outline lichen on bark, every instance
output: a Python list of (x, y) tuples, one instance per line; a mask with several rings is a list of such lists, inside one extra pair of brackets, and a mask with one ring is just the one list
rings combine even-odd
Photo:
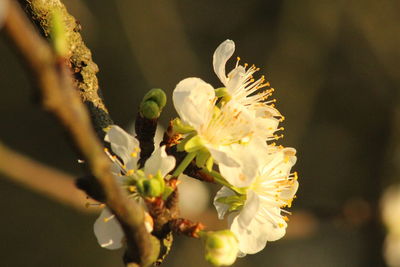
[(79, 23), (73, 16), (69, 14), (64, 4), (59, 0), (20, 0), (20, 3), (23, 5), (33, 21), (38, 27), (41, 32), (46, 38), (50, 38), (51, 20), (52, 13), (57, 10), (61, 13), (65, 26), (65, 32), (67, 43), (68, 54), (67, 55), (76, 86), (78, 89), (82, 100), (89, 108), (96, 131), (99, 133), (99, 130), (104, 128), (113, 123), (103, 102), (96, 75), (99, 70), (98, 66), (92, 59), (92, 54), (83, 41), (80, 33), (81, 27)]

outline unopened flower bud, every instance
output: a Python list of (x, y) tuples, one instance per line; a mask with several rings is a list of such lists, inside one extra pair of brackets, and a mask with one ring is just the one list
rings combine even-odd
[(239, 251), (238, 245), (238, 241), (234, 233), (229, 230), (221, 230), (223, 231), (209, 232), (205, 233), (203, 236), (205, 239), (205, 257), (207, 261), (216, 266), (227, 266), (231, 265), (235, 262), (237, 255)]
[(156, 197), (160, 196), (163, 192), (163, 187), (164, 187), (158, 179), (150, 179), (144, 178), (137, 181), (137, 187), (140, 194), (145, 197)]
[(161, 111), (157, 103), (151, 100), (147, 100), (149, 101), (143, 101), (140, 105), (140, 112), (142, 116), (148, 119), (155, 119), (159, 117), (161, 112)]
[(155, 119), (159, 117), (162, 110), (166, 104), (166, 96), (165, 92), (161, 89), (157, 88), (151, 90), (144, 96), (142, 101), (140, 105), (140, 112), (142, 116), (148, 119)]

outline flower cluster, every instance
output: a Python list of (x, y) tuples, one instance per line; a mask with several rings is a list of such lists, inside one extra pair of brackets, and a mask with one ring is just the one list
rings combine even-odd
[[(274, 90), (265, 80), (264, 75), (256, 80), (253, 76), (259, 69), (254, 66), (241, 65), (238, 57), (235, 68), (226, 75), (226, 63), (233, 55), (235, 48), (234, 42), (226, 39), (216, 50), (213, 57), (213, 64), (214, 70), (224, 87), (215, 89), (209, 84), (198, 78), (187, 78), (178, 83), (173, 93), (174, 105), (181, 119), (175, 122), (176, 130), (185, 136), (179, 148), (189, 153), (195, 153), (197, 166), (207, 168), (224, 186), (217, 194), (214, 200), (214, 204), (218, 212), (219, 218), (223, 218), (225, 214), (230, 213), (228, 218), (230, 229), (236, 236), (239, 242), (239, 255), (257, 253), (265, 247), (267, 241), (273, 241), (282, 237), (285, 233), (289, 212), (282, 208), (290, 207), (298, 187), (297, 174), (290, 171), (296, 160), (295, 149), (278, 146), (270, 142), (283, 136), (275, 133), (283, 129), (278, 126), (284, 118), (274, 106), (275, 100), (268, 100)], [(219, 175), (208, 162), (212, 161), (218, 166)]]
[[(176, 179), (190, 165), (196, 165), (198, 170), (223, 186), (214, 197), (214, 204), (220, 219), (227, 215), (230, 230), (225, 230), (214, 232), (205, 232), (200, 229), (193, 236), (200, 236), (205, 239), (206, 251), (206, 259), (214, 265), (231, 265), (237, 257), (256, 253), (263, 249), (268, 241), (274, 241), (284, 236), (286, 230), (289, 212), (283, 208), (290, 207), (298, 188), (297, 173), (290, 170), (296, 161), (296, 149), (276, 145), (274, 141), (283, 137), (278, 132), (284, 129), (278, 125), (285, 119), (274, 106), (275, 100), (270, 98), (274, 90), (263, 76), (257, 79), (253, 76), (259, 69), (254, 66), (241, 65), (238, 57), (235, 66), (227, 75), (226, 64), (235, 51), (234, 41), (227, 40), (218, 46), (213, 57), (213, 68), (224, 87), (216, 88), (199, 78), (191, 77), (179, 82), (173, 92), (173, 103), (179, 117), (171, 121), (171, 127), (166, 134), (169, 156), (166, 151), (166, 146), (158, 147), (144, 163), (142, 168), (138, 166), (140, 151), (139, 141), (117, 126), (112, 126), (108, 129), (105, 139), (110, 145), (112, 152), (106, 151), (113, 162), (112, 171), (119, 184), (125, 189), (132, 201), (138, 201), (142, 198), (165, 201), (174, 188), (169, 187), (167, 181), (172, 176)], [(104, 209), (94, 227), (95, 234), (102, 247), (113, 249), (121, 247), (124, 237), (123, 231), (113, 215), (108, 209)], [(152, 120), (158, 117), (166, 101), (164, 94), (160, 88), (146, 95), (144, 99), (150, 103), (141, 103), (140, 115)], [(152, 232), (151, 218), (148, 214), (147, 231)], [(180, 158), (186, 155), (176, 167), (176, 158)]]
[[(105, 150), (114, 163), (111, 171), (120, 185), (126, 190), (130, 198), (134, 200), (139, 200), (141, 196), (145, 197), (149, 196), (151, 197), (162, 196), (170, 192), (165, 184), (164, 179), (167, 175), (175, 166), (175, 157), (166, 155), (165, 146), (157, 148), (146, 162), (143, 169), (139, 168), (138, 164), (140, 148), (139, 147), (139, 141), (134, 137), (130, 135), (118, 126), (112, 125), (105, 136), (105, 141), (110, 143), (112, 151), (116, 156), (112, 156), (107, 149)], [(100, 245), (105, 248), (110, 249), (117, 249), (123, 246), (124, 236), (121, 227), (111, 212), (106, 207), (94, 224), (94, 232)], [(145, 225), (148, 231), (152, 232), (152, 218), (146, 213), (146, 218)]]

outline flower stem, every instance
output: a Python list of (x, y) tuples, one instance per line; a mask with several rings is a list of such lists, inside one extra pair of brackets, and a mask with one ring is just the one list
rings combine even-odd
[(187, 154), (180, 164), (175, 170), (172, 175), (174, 177), (178, 177), (186, 168), (195, 157), (197, 153), (197, 150), (196, 152), (192, 152)]

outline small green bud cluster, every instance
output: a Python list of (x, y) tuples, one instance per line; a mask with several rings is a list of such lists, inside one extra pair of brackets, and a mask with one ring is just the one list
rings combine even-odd
[(165, 182), (163, 177), (161, 175), (160, 171), (155, 175), (150, 174), (146, 176), (144, 172), (141, 170), (137, 170), (139, 171), (136, 171), (135, 179), (135, 184), (138, 192), (141, 196), (146, 197), (160, 197), (160, 196), (164, 199), (168, 198), (168, 196), (172, 193), (173, 189), (171, 187), (167, 186)]
[(161, 89), (157, 88), (151, 90), (144, 96), (142, 101), (140, 105), (140, 113), (144, 118), (151, 119), (155, 119), (159, 117), (162, 111), (166, 104), (166, 96), (165, 92)]

